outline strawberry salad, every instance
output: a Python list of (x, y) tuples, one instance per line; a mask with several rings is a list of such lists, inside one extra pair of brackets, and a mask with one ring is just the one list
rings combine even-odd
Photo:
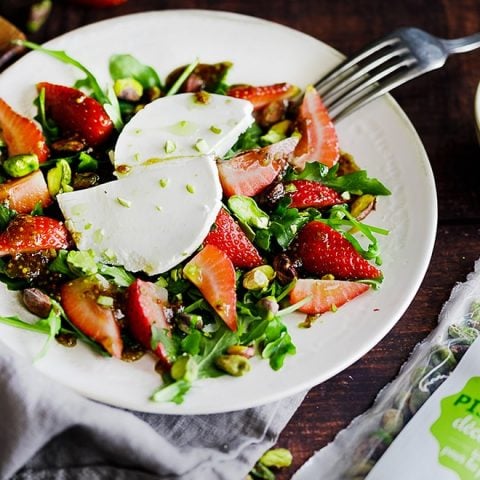
[[(204, 64), (196, 62), (172, 71), (162, 82), (157, 72), (130, 55), (114, 55), (110, 61), (111, 86), (104, 92), (91, 72), (68, 54), (23, 41), (25, 46), (56, 58), (84, 73), (74, 86), (43, 82), (36, 84), (36, 119), (25, 118), (0, 97), (0, 280), (11, 290), (18, 290), (25, 307), (39, 318), (33, 324), (17, 316), (0, 317), (0, 323), (44, 334), (48, 339), (39, 356), (44, 355), (53, 339), (70, 348), (82, 341), (100, 355), (131, 362), (146, 354), (156, 358), (156, 370), (162, 379), (151, 400), (181, 402), (195, 380), (222, 375), (242, 376), (250, 370), (252, 357), (262, 357), (276, 371), (296, 350), (287, 328), (310, 327), (316, 318), (379, 286), (383, 278), (377, 237), (388, 232), (363, 221), (376, 205), (377, 197), (391, 194), (386, 187), (357, 166), (352, 157), (340, 150), (335, 127), (315, 88), (301, 89), (288, 83), (259, 86), (227, 83), (232, 63)], [(293, 312), (303, 313), (300, 325), (294, 324)]]

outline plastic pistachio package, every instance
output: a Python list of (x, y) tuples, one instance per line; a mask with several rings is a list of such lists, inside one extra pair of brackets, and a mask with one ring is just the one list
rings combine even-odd
[(346, 429), (339, 433), (333, 442), (318, 452), (294, 475), (292, 480), (429, 480), (467, 480), (480, 479), (480, 341), (479, 337), (480, 331), (480, 258), (466, 282), (458, 285), (453, 289), (450, 298), (441, 311), (437, 328), (421, 343), (416, 346), (409, 360), (405, 363), (396, 379), (382, 390), (369, 410), (354, 420)]

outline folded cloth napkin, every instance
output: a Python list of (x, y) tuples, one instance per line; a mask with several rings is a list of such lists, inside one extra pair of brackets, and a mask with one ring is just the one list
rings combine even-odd
[(150, 479), (223, 480), (243, 479), (260, 456), (275, 443), (278, 436), (303, 399), (306, 393), (260, 407), (224, 414), (189, 416), (176, 416), (140, 413), (122, 410), (91, 401), (50, 380), (6, 347), (0, 344), (0, 419), (0, 479), (30, 480), (108, 480), (146, 480)]

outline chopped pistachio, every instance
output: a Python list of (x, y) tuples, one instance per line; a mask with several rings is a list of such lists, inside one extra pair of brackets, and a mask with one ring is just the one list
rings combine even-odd
[(193, 185), (189, 184), (187, 184), (186, 187), (186, 189), (189, 193), (194, 194), (195, 192), (195, 187)]
[(36, 154), (20, 154), (7, 158), (2, 164), (4, 169), (6, 173), (12, 177), (16, 178), (25, 176), (31, 173), (39, 168), (39, 160)]
[(159, 181), (159, 183), (162, 188), (166, 188), (169, 182), (169, 179), (167, 178), (161, 178)]
[(248, 359), (241, 355), (220, 355), (215, 361), (215, 365), (220, 369), (229, 374), (233, 376), (241, 376), (248, 372), (251, 367)]
[(220, 134), (222, 133), (222, 129), (220, 127), (213, 125), (210, 128), (210, 130), (211, 132), (216, 134)]
[(164, 208), (160, 205), (156, 205), (155, 209), (158, 211), (162, 211), (163, 209)]
[(127, 200), (121, 197), (117, 197), (117, 199), (116, 199), (119, 204), (124, 207), (129, 208), (131, 207), (132, 203), (130, 200)]
[(292, 455), (290, 451), (284, 448), (275, 448), (277, 449), (272, 449), (263, 454), (259, 461), (264, 465), (268, 467), (273, 467), (278, 468), (289, 467), (291, 464), (293, 459)]
[(165, 153), (169, 154), (174, 152), (176, 149), (176, 143), (171, 140), (167, 140), (165, 143), (164, 147)]
[(113, 261), (116, 259), (116, 255), (113, 250), (109, 249), (106, 249), (103, 253), (103, 257), (107, 260)]
[(139, 101), (143, 94), (143, 88), (142, 84), (133, 78), (116, 79), (113, 87), (115, 94), (119, 99), (128, 101), (135, 102)]
[(204, 139), (200, 138), (201, 139), (198, 139), (194, 146), (194, 147), (197, 151), (201, 153), (205, 153), (207, 152), (209, 148), (208, 144)]
[(260, 290), (266, 288), (269, 284), (271, 280), (275, 277), (275, 270), (271, 266), (267, 265), (262, 265), (251, 270), (244, 275), (243, 280), (243, 286), (248, 290)]
[(113, 306), (114, 302), (113, 298), (108, 296), (100, 295), (99, 295), (97, 299), (97, 304), (98, 304), (105, 307), (109, 307)]
[(94, 232), (93, 237), (93, 239), (95, 243), (100, 243), (103, 239), (105, 235), (105, 233), (103, 229), (98, 229)]
[(192, 357), (188, 355), (182, 355), (176, 360), (172, 366), (171, 371), (171, 375), (173, 379), (178, 380), (182, 379), (191, 382), (195, 380), (198, 376), (198, 365)]

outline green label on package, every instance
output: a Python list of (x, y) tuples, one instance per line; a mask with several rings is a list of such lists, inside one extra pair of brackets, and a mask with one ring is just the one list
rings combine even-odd
[[(480, 338), (477, 338), (451, 374), (431, 396), (403, 429), (367, 476), (367, 480), (480, 480)], [(428, 381), (418, 388), (428, 388)]]
[(473, 377), (468, 381), (460, 392), (442, 399), (440, 416), (430, 429), (439, 443), (439, 463), (457, 473), (461, 480), (480, 479), (480, 377)]

